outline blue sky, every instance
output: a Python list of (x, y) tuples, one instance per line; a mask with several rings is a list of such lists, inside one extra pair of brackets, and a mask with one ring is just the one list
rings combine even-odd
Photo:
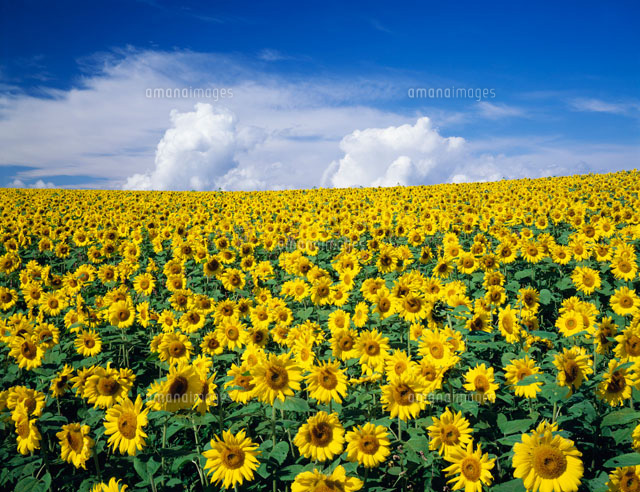
[[(634, 27), (640, 20), (640, 8), (632, 2), (497, 2), (487, 5), (476, 2), (182, 2), (148, 1), (37, 2), (2, 2), (0, 17), (0, 186), (165, 189), (272, 189), (323, 186), (367, 186), (487, 180), (633, 169), (640, 160), (640, 36)], [(416, 88), (489, 91), (492, 97), (409, 97)], [(148, 96), (155, 89), (200, 91), (182, 97)], [(224, 90), (227, 97), (212, 97)]]

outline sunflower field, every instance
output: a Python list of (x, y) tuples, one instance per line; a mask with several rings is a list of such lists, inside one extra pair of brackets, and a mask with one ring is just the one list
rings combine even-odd
[(22, 491), (206, 491), (219, 490), (317, 492), (340, 491), (640, 491), (640, 306), (638, 264), (640, 237), (640, 173), (636, 170), (614, 174), (417, 187), (326, 189), (260, 192), (131, 192), (0, 189), (0, 434), (0, 489)]

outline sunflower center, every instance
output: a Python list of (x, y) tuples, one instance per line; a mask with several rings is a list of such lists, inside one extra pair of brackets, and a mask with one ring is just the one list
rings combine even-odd
[(490, 387), (489, 381), (488, 380), (486, 376), (482, 375), (477, 375), (474, 380), (474, 385), (476, 389), (476, 391), (482, 392), (483, 393), (488, 391)]
[(627, 384), (625, 376), (619, 371), (615, 371), (611, 376), (611, 380), (607, 386), (607, 392), (612, 393), (618, 393), (624, 390)]
[(209, 349), (213, 350), (217, 349), (220, 345), (217, 339), (212, 337), (212, 338), (209, 339), (207, 345)]
[(81, 432), (72, 430), (67, 432), (67, 442), (70, 448), (76, 453), (81, 453), (83, 446), (83, 436)]
[(475, 482), (479, 480), (481, 475), (482, 469), (481, 464), (477, 458), (473, 457), (467, 457), (461, 462), (460, 467), (461, 471), (465, 478), (470, 481)]
[(376, 453), (380, 446), (378, 439), (372, 435), (366, 435), (361, 438), (359, 443), (359, 447), (362, 452), (369, 455), (373, 455)]
[(431, 382), (435, 380), (437, 376), (437, 372), (433, 366), (424, 366), (421, 371), (421, 375), (426, 379)]
[(339, 344), (340, 348), (344, 351), (348, 351), (352, 349), (354, 344), (354, 341), (352, 337), (348, 335), (345, 335), (340, 339)]
[(136, 435), (137, 427), (137, 417), (134, 413), (126, 412), (127, 413), (122, 413), (118, 419), (118, 428), (120, 433), (127, 439), (134, 439)]
[(85, 347), (90, 349), (94, 347), (95, 345), (95, 340), (92, 338), (85, 338), (84, 341), (84, 345)]
[(3, 303), (7, 303), (11, 301), (12, 300), (12, 296), (7, 292), (3, 292), (3, 293), (1, 296), (1, 300)]
[(631, 356), (635, 357), (640, 356), (640, 337), (636, 336), (637, 335), (632, 335), (626, 340), (625, 345), (626, 352)]
[(595, 278), (593, 276), (589, 275), (584, 275), (582, 280), (583, 284), (587, 287), (591, 287), (594, 286), (595, 282)]
[(415, 401), (415, 394), (414, 390), (405, 383), (401, 383), (393, 388), (394, 398), (397, 403), (402, 406), (407, 406), (413, 404)]
[(176, 376), (169, 387), (168, 393), (174, 398), (179, 398), (186, 394), (189, 386), (188, 380), (183, 376)]
[(118, 317), (119, 321), (123, 322), (127, 320), (129, 318), (130, 314), (128, 309), (120, 309), (118, 313)]
[(21, 353), (24, 358), (31, 360), (35, 359), (37, 352), (37, 348), (35, 344), (25, 339), (21, 346)]
[(114, 379), (110, 377), (104, 377), (106, 378), (101, 378), (97, 385), (97, 389), (100, 394), (104, 396), (112, 396), (116, 394), (120, 388), (120, 384)]
[(631, 266), (629, 262), (625, 261), (621, 261), (618, 265), (618, 269), (623, 273), (629, 273), (631, 270)]
[(389, 299), (385, 297), (385, 298), (380, 299), (378, 303), (379, 310), (384, 313), (388, 312), (391, 307), (391, 303)]
[(532, 374), (531, 370), (527, 367), (523, 367), (517, 370), (516, 377), (518, 381), (520, 381), (524, 379), (526, 377)]
[(18, 422), (16, 424), (16, 430), (19, 436), (24, 439), (25, 438), (30, 435), (30, 429), (29, 422), (28, 418), (20, 418)]
[(400, 361), (394, 365), (394, 371), (396, 374), (400, 374), (404, 372), (407, 368), (406, 362)]
[(636, 473), (631, 469), (623, 474), (619, 483), (620, 485), (620, 490), (624, 492), (636, 492), (640, 491), (640, 479)]
[(333, 435), (333, 431), (331, 425), (325, 422), (320, 422), (312, 426), (310, 433), (311, 444), (317, 447), (326, 447), (332, 441)]
[(239, 332), (237, 328), (233, 326), (231, 326), (226, 329), (225, 334), (228, 339), (234, 341), (238, 339), (239, 337)]
[(336, 376), (333, 372), (328, 369), (323, 369), (318, 379), (319, 383), (324, 389), (331, 390), (335, 388), (338, 384), (338, 380)]
[(547, 445), (543, 445), (534, 450), (533, 459), (533, 467), (537, 474), (543, 479), (557, 479), (567, 470), (567, 460), (562, 451), (554, 447)]
[(573, 360), (567, 360), (564, 365), (564, 371), (567, 383), (572, 383), (579, 377), (580, 373), (580, 369), (577, 363)]
[(186, 348), (184, 344), (180, 341), (175, 341), (170, 344), (169, 348), (169, 352), (171, 356), (176, 358), (178, 357), (182, 357), (186, 352)]
[(264, 335), (261, 330), (260, 332), (259, 330), (255, 332), (254, 332), (252, 336), (252, 341), (256, 344), (260, 344), (264, 339)]
[(248, 376), (237, 376), (235, 380), (235, 384), (238, 386), (242, 387), (244, 390), (248, 391), (252, 389), (253, 389), (254, 385), (251, 384), (252, 377)]
[(633, 305), (633, 301), (631, 297), (626, 295), (624, 296), (622, 296), (619, 302), (620, 302), (620, 305), (624, 308), (631, 308)]
[(406, 301), (406, 302), (405, 306), (407, 311), (411, 313), (415, 313), (419, 312), (421, 307), (421, 303), (420, 299), (416, 298), (411, 298)]
[(366, 343), (365, 344), (364, 348), (367, 355), (371, 356), (375, 356), (379, 354), (380, 352), (380, 347), (378, 343), (374, 341), (370, 341)]
[(225, 467), (234, 470), (242, 467), (245, 461), (245, 454), (243, 450), (237, 446), (233, 446), (223, 450), (221, 456), (221, 461), (224, 463)]
[(200, 317), (198, 313), (192, 312), (191, 314), (190, 312), (188, 319), (190, 323), (195, 325), (196, 323), (197, 325), (200, 320)]
[(280, 390), (286, 387), (289, 381), (288, 371), (285, 368), (277, 366), (272, 366), (267, 369), (266, 374), (266, 383), (271, 389), (276, 390)]
[(444, 443), (451, 446), (457, 444), (460, 436), (460, 433), (457, 427), (453, 424), (448, 424), (444, 426), (441, 432), (442, 440)]
[(429, 348), (429, 351), (432, 357), (436, 359), (440, 359), (443, 358), (444, 354), (444, 347), (441, 343), (437, 342), (432, 344)]

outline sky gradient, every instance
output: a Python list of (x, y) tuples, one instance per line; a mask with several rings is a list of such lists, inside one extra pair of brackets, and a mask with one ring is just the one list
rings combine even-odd
[[(0, 13), (0, 186), (130, 189), (260, 190), (330, 186), (392, 186), (547, 176), (635, 169), (640, 161), (640, 35), (634, 27), (640, 23), (640, 8), (632, 2), (539, 2), (495, 2), (489, 6), (471, 2), (405, 2), (391, 5), (387, 2), (182, 2), (148, 1), (1, 2)], [(437, 89), (464, 90), (470, 97), (430, 97)]]

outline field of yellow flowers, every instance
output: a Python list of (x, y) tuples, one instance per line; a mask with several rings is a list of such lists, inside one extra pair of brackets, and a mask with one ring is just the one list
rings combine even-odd
[(22, 491), (221, 490), (317, 492), (388, 491), (640, 491), (640, 308), (638, 264), (640, 233), (640, 173), (632, 171), (613, 174), (423, 187), (255, 192), (124, 192), (118, 191), (0, 190), (0, 363), (0, 489)]

